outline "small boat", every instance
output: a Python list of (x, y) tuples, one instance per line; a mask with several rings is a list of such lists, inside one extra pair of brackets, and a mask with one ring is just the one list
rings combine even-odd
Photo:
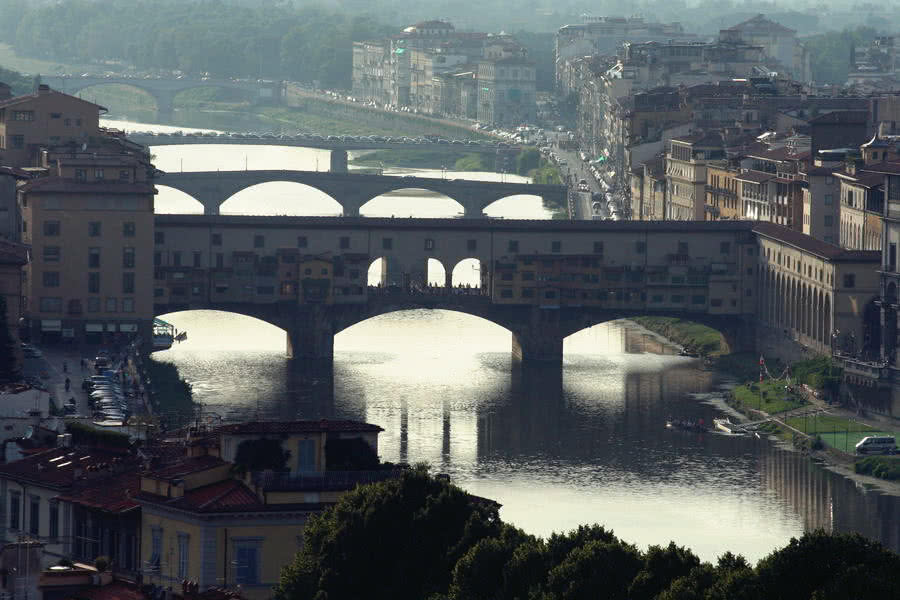
[(696, 358), (699, 357), (699, 353), (696, 352), (688, 348), (682, 348), (679, 353), (679, 356)]
[(720, 418), (714, 419), (714, 423), (716, 428), (724, 432), (731, 434), (739, 434), (744, 432), (740, 425), (732, 423), (727, 417), (725, 418)]
[(709, 431), (709, 428), (705, 426), (702, 422), (697, 422), (673, 419), (671, 419), (666, 421), (666, 429), (673, 429), (702, 433)]

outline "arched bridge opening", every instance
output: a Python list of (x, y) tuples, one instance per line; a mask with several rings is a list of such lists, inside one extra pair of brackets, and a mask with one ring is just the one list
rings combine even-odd
[(158, 318), (173, 325), (179, 333), (185, 333), (185, 341), (175, 343), (172, 349), (178, 352), (193, 352), (202, 353), (213, 352), (260, 351), (283, 352), (285, 347), (285, 333), (284, 324), (275, 316), (257, 306), (234, 304), (213, 308), (192, 308), (190, 304), (185, 305), (173, 302), (165, 305), (157, 305)]
[(483, 208), (484, 215), (490, 218), (539, 219), (551, 218), (553, 213), (566, 210), (565, 204), (560, 204), (551, 200), (545, 200), (541, 196), (530, 194), (515, 194), (496, 199)]
[(367, 201), (360, 206), (359, 212), (361, 216), (374, 217), (388, 217), (407, 218), (411, 217), (426, 218), (451, 218), (463, 216), (467, 210), (463, 204), (445, 194), (423, 188), (398, 187), (383, 193)]
[(205, 208), (201, 202), (192, 196), (180, 190), (163, 185), (157, 184), (156, 187), (158, 192), (154, 199), (154, 214), (204, 214)]
[(130, 117), (156, 115), (164, 108), (158, 97), (151, 92), (138, 85), (121, 82), (101, 83), (92, 84), (73, 91), (67, 90), (60, 90), (105, 107), (113, 114), (129, 114)]
[(222, 86), (214, 84), (202, 84), (177, 91), (173, 96), (173, 106), (177, 108), (198, 109), (208, 108), (216, 103), (225, 103), (248, 106), (252, 104), (255, 99), (254, 94), (249, 90)]
[(331, 196), (315, 187), (295, 182), (283, 181), (273, 181), (248, 186), (233, 194), (218, 207), (219, 214), (271, 216), (342, 216), (343, 206)]

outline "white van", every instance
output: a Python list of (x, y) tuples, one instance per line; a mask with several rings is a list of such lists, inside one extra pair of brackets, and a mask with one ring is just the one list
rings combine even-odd
[(894, 437), (886, 436), (869, 436), (864, 438), (855, 445), (856, 453), (860, 455), (867, 454), (891, 454), (897, 451), (896, 441)]

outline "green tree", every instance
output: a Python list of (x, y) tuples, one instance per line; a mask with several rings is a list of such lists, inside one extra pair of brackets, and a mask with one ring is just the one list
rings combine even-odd
[(527, 175), (530, 171), (539, 167), (541, 162), (541, 154), (536, 148), (528, 147), (519, 152), (516, 158), (516, 170), (519, 175)]
[(642, 557), (636, 548), (618, 541), (591, 540), (574, 548), (561, 563), (550, 570), (547, 579), (547, 589), (556, 600), (593, 600), (602, 589), (604, 598), (611, 600), (625, 600), (628, 596), (629, 586), (643, 564)]
[(688, 549), (677, 545), (671, 541), (667, 547), (663, 547), (655, 545), (650, 547), (645, 555), (643, 567), (634, 579), (629, 590), (629, 597), (634, 600), (651, 600), (668, 587), (675, 579), (688, 575), (692, 570), (700, 565), (700, 559)]
[(289, 451), (283, 449), (280, 440), (269, 438), (260, 438), (241, 441), (237, 448), (233, 464), (235, 472), (241, 473), (267, 470), (284, 471), (290, 455)]
[(447, 591), (453, 566), (473, 546), (486, 537), (497, 537), (502, 531), (495, 503), (477, 501), (457, 487), (429, 476), (425, 467), (419, 467), (395, 479), (361, 487), (344, 495), (335, 506), (310, 519), (303, 531), (304, 545), (291, 564), (285, 567), (275, 593), (277, 600), (305, 600), (309, 598), (364, 598), (403, 600), (419, 600)]
[(8, 323), (7, 304), (5, 296), (0, 295), (0, 382), (13, 382), (21, 380), (21, 373), (19, 364), (16, 354), (16, 342), (14, 337), (10, 333)]

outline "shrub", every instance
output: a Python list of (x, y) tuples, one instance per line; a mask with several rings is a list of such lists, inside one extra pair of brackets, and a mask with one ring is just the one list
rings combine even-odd
[(110, 559), (106, 556), (99, 556), (95, 559), (94, 564), (95, 568), (101, 573), (106, 571), (110, 564)]

